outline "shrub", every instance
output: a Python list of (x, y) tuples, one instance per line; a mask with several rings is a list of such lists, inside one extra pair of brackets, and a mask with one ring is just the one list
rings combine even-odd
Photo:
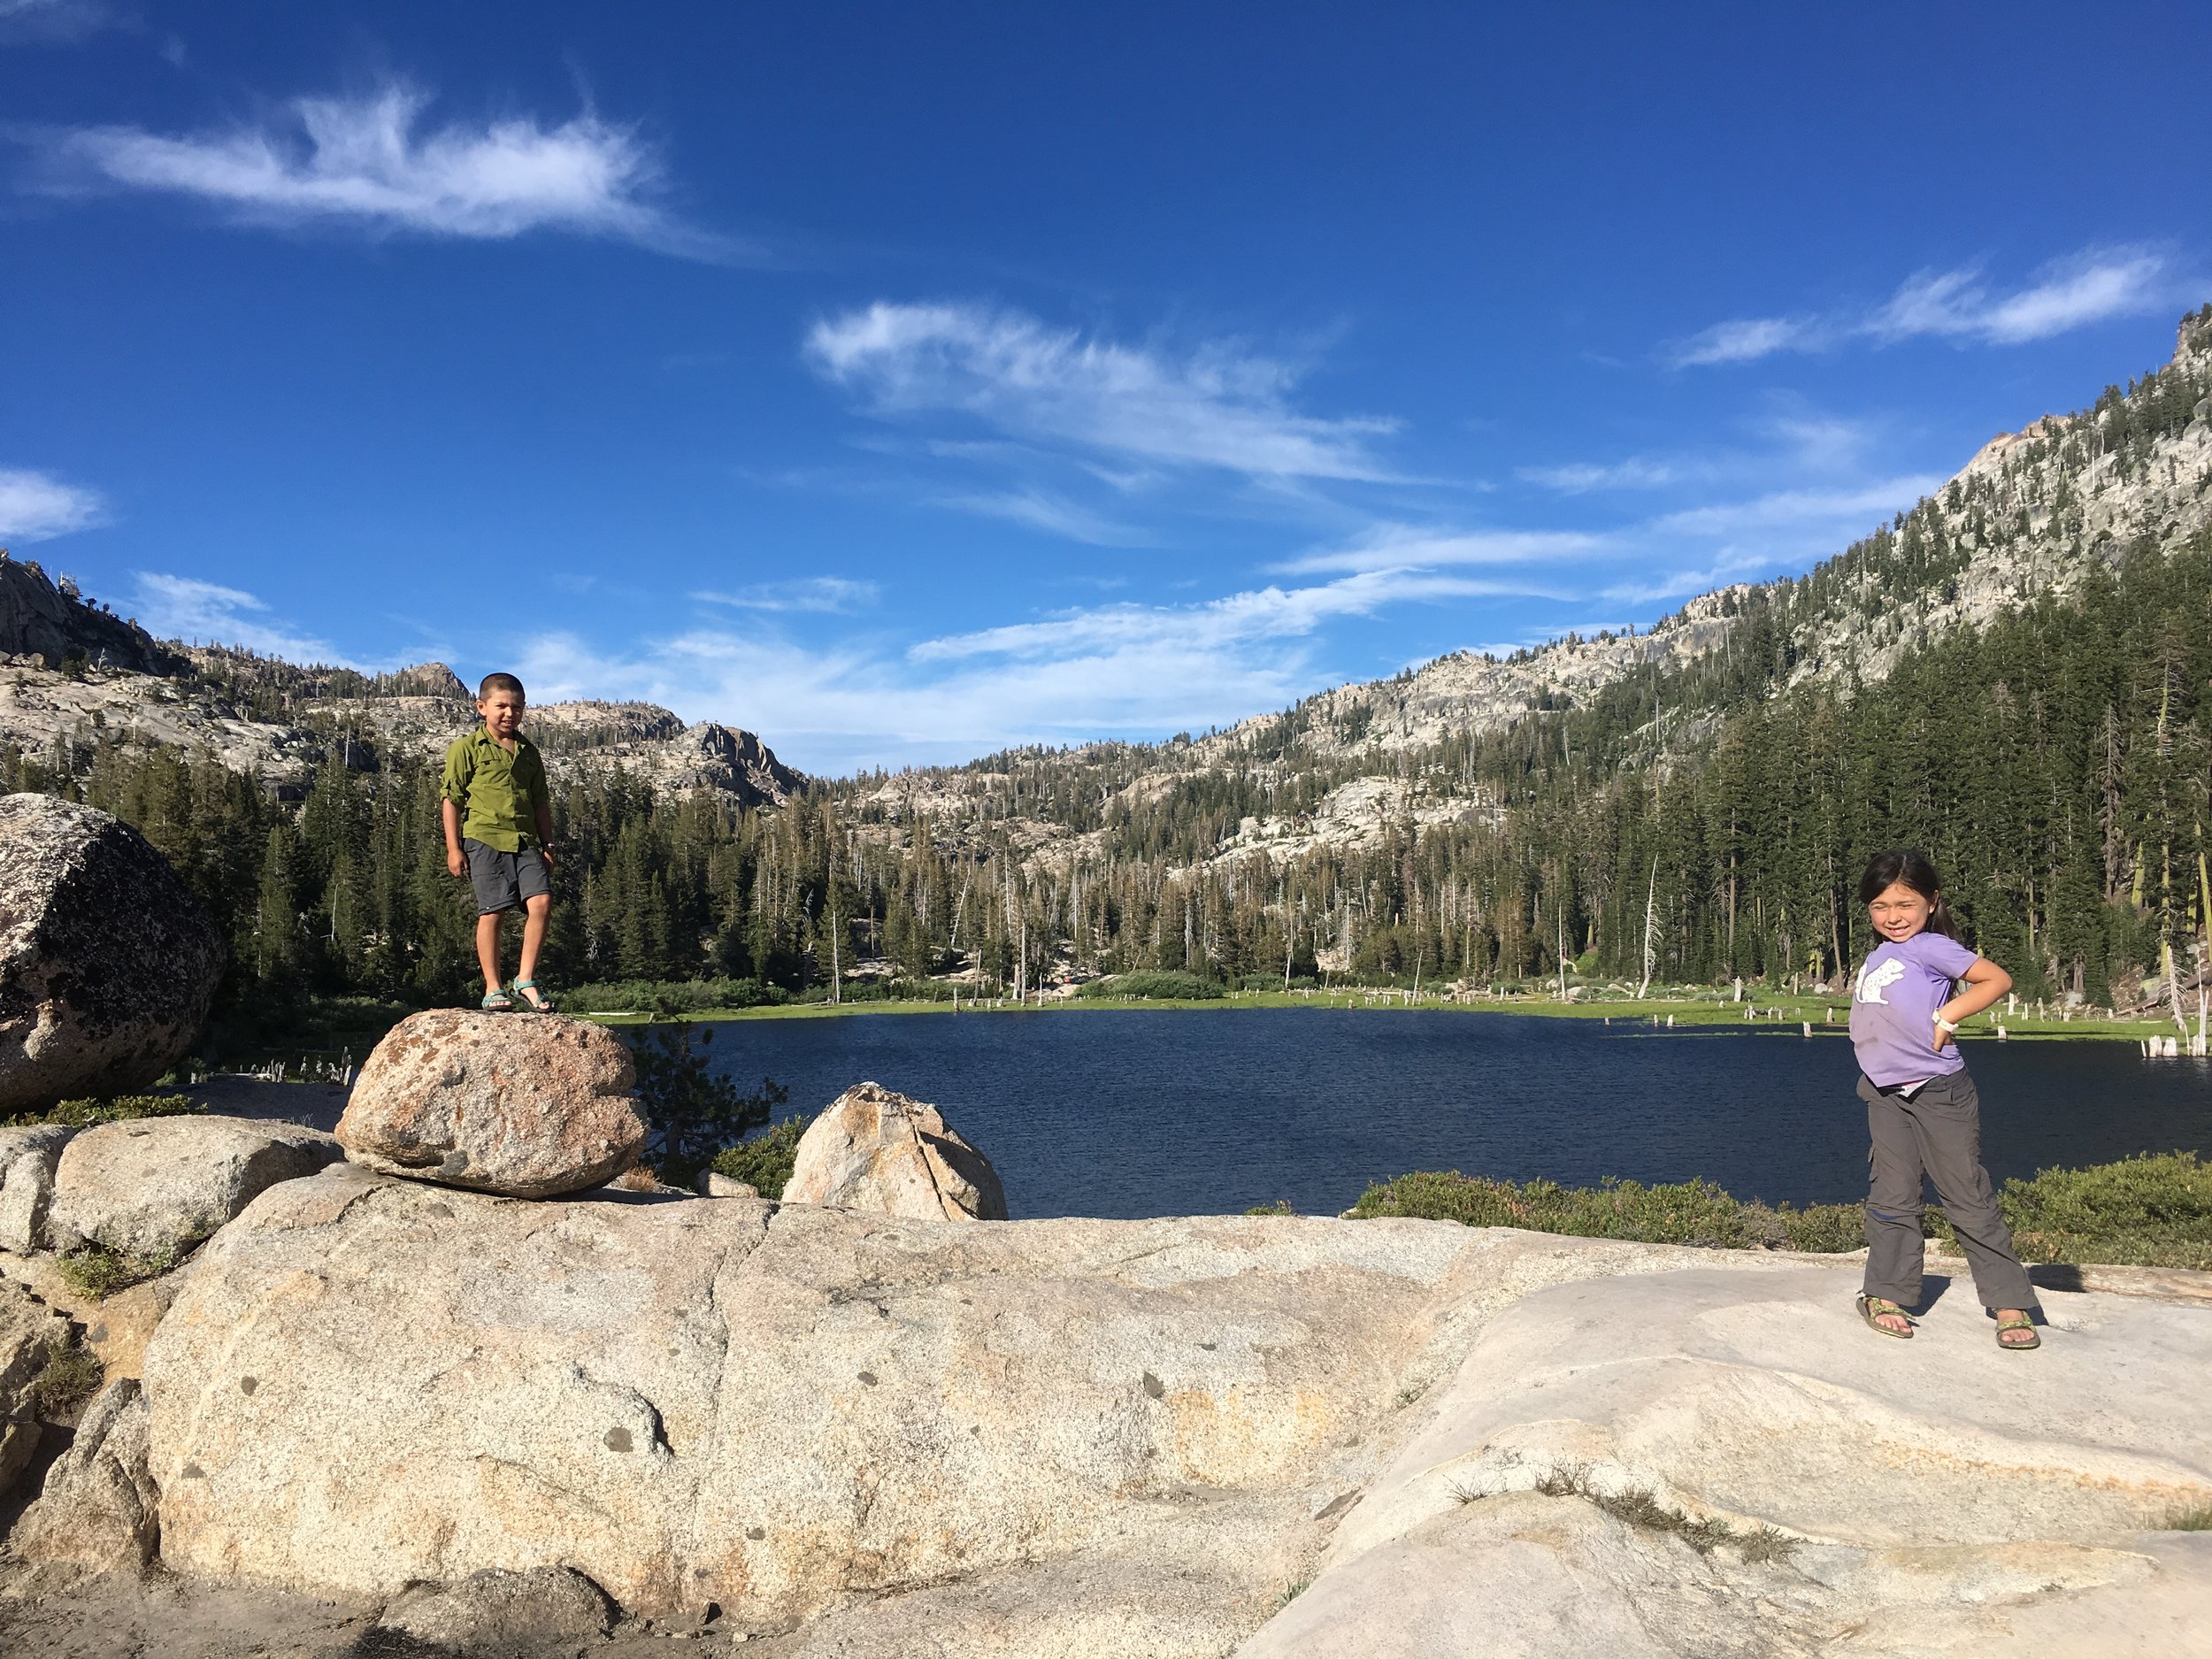
[(780, 1199), (793, 1171), (797, 1144), (813, 1118), (810, 1115), (792, 1118), (717, 1154), (709, 1166), (717, 1172), (754, 1187), (764, 1198)]
[[(1768, 1245), (1819, 1253), (1847, 1252), (1863, 1243), (1862, 1205), (1770, 1206), (1738, 1202), (1723, 1189), (1701, 1180), (1667, 1187), (1610, 1180), (1595, 1188), (1569, 1188), (1541, 1179), (1521, 1184), (1447, 1171), (1416, 1171), (1370, 1187), (1353, 1210), (1356, 1217), (1402, 1216), (1594, 1237), (1736, 1248)], [(2024, 1260), (2212, 1269), (2212, 1168), (2192, 1152), (2144, 1156), (2080, 1170), (2046, 1170), (2031, 1179), (2008, 1181), (1999, 1197)], [(1930, 1210), (1925, 1225), (1929, 1236), (1955, 1248), (1955, 1235), (1939, 1210)]]
[(1354, 1208), (1357, 1218), (1395, 1216), (1456, 1220), (1470, 1225), (1501, 1225), (1579, 1236), (1737, 1248), (1757, 1242), (1746, 1222), (1742, 1206), (1722, 1189), (1702, 1180), (1649, 1187), (1632, 1181), (1609, 1180), (1597, 1188), (1568, 1188), (1543, 1179), (1522, 1184), (1448, 1172), (1417, 1171), (1369, 1188)]
[(1078, 996), (1087, 997), (1187, 1001), (1223, 999), (1224, 988), (1214, 981), (1192, 973), (1163, 970), (1125, 972), (1087, 983), (1079, 988)]
[(2033, 1262), (2085, 1262), (2212, 1270), (2212, 1167), (2193, 1152), (2176, 1152), (2135, 1157), (2080, 1170), (2053, 1169), (2039, 1171), (2032, 1179), (2008, 1181), (2000, 1197), (2022, 1259)]
[(1833, 1254), (1856, 1249), (1864, 1243), (1863, 1206), (1856, 1204), (1812, 1205), (1800, 1208), (1786, 1203), (1773, 1208), (1755, 1201), (1744, 1206), (1746, 1226), (1757, 1242), (1811, 1253)]
[(185, 1095), (160, 1094), (135, 1094), (106, 1098), (65, 1101), (42, 1112), (27, 1112), (5, 1120), (11, 1125), (52, 1125), (88, 1127), (102, 1124), (157, 1117), (198, 1114), (206, 1111), (205, 1104)]

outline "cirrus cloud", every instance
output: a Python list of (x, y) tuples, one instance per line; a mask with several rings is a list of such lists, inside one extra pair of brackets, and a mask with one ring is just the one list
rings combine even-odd
[(663, 181), (660, 162), (635, 129), (586, 112), (549, 128), (525, 117), (421, 129), (428, 96), (415, 88), (395, 84), (359, 97), (302, 97), (290, 102), (278, 119), (196, 135), (172, 136), (120, 125), (66, 129), (34, 137), (50, 164), (50, 188), (64, 191), (90, 183), (187, 196), (217, 205), (250, 222), (290, 227), (320, 224), (471, 239), (507, 239), (541, 228), (621, 239), (670, 252), (711, 257), (729, 252), (728, 245), (676, 222), (654, 201)]
[(1117, 342), (1054, 326), (1025, 313), (973, 304), (879, 303), (818, 322), (808, 335), (805, 353), (821, 374), (864, 396), (872, 412), (889, 418), (950, 413), (969, 417), (1024, 443), (1061, 447), (1172, 467), (1217, 469), (1262, 480), (1385, 480), (1395, 476), (1369, 446), (1399, 428), (1394, 419), (1371, 417), (1323, 419), (1299, 413), (1289, 400), (1298, 377), (1288, 365), (1225, 341), (1182, 354)]
[(107, 513), (101, 497), (96, 493), (35, 470), (0, 469), (0, 541), (38, 541), (94, 526), (104, 521)]
[(1878, 307), (1810, 316), (1734, 319), (1714, 325), (1670, 346), (1662, 355), (1675, 368), (1750, 362), (1783, 351), (1809, 352), (1831, 349), (1857, 338), (1885, 345), (1919, 336), (2014, 345), (2040, 340), (2115, 318), (2148, 312), (2199, 297), (2165, 254), (2139, 245), (2090, 248), (2043, 266), (2027, 284), (2008, 292), (1992, 289), (1977, 266), (1921, 271), (1906, 279), (1888, 300)]

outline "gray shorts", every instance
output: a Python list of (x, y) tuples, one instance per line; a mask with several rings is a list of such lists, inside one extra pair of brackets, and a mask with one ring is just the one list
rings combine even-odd
[(528, 846), (515, 853), (490, 848), (472, 839), (464, 839), (463, 846), (480, 914), (495, 914), (520, 906), (532, 898), (549, 894), (549, 872), (541, 850)]

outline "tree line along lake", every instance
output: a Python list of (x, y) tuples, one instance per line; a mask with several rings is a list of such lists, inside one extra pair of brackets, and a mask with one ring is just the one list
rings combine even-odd
[[(767, 1075), (791, 1091), (780, 1116), (814, 1112), (864, 1079), (931, 1102), (998, 1168), (1017, 1218), (1225, 1213), (1286, 1199), (1301, 1213), (1332, 1214), (1350, 1205), (1369, 1183), (1420, 1168), (1590, 1186), (1610, 1175), (1653, 1184), (1706, 1178), (1741, 1198), (1802, 1203), (1857, 1201), (1864, 1195), (1867, 1139), (1852, 1049), (1840, 1027), (1760, 1025), (1665, 1027), (1488, 1012), (1263, 1008), (1232, 1011), (1130, 1009), (731, 1021), (715, 1027), (714, 1067), (749, 1088)], [(2212, 1061), (2145, 1058), (2136, 1043), (2090, 1041), (2001, 1041), (1984, 1036), (1964, 1048), (1982, 1095), (1985, 1160), (1995, 1180), (2154, 1151), (2212, 1150)]]

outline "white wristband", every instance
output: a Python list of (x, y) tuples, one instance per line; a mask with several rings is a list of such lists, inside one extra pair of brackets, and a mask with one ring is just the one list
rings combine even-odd
[(1955, 1034), (1959, 1028), (1957, 1024), (1944, 1019), (1938, 1014), (1934, 1019), (1935, 1025), (1940, 1029), (1948, 1033)]

